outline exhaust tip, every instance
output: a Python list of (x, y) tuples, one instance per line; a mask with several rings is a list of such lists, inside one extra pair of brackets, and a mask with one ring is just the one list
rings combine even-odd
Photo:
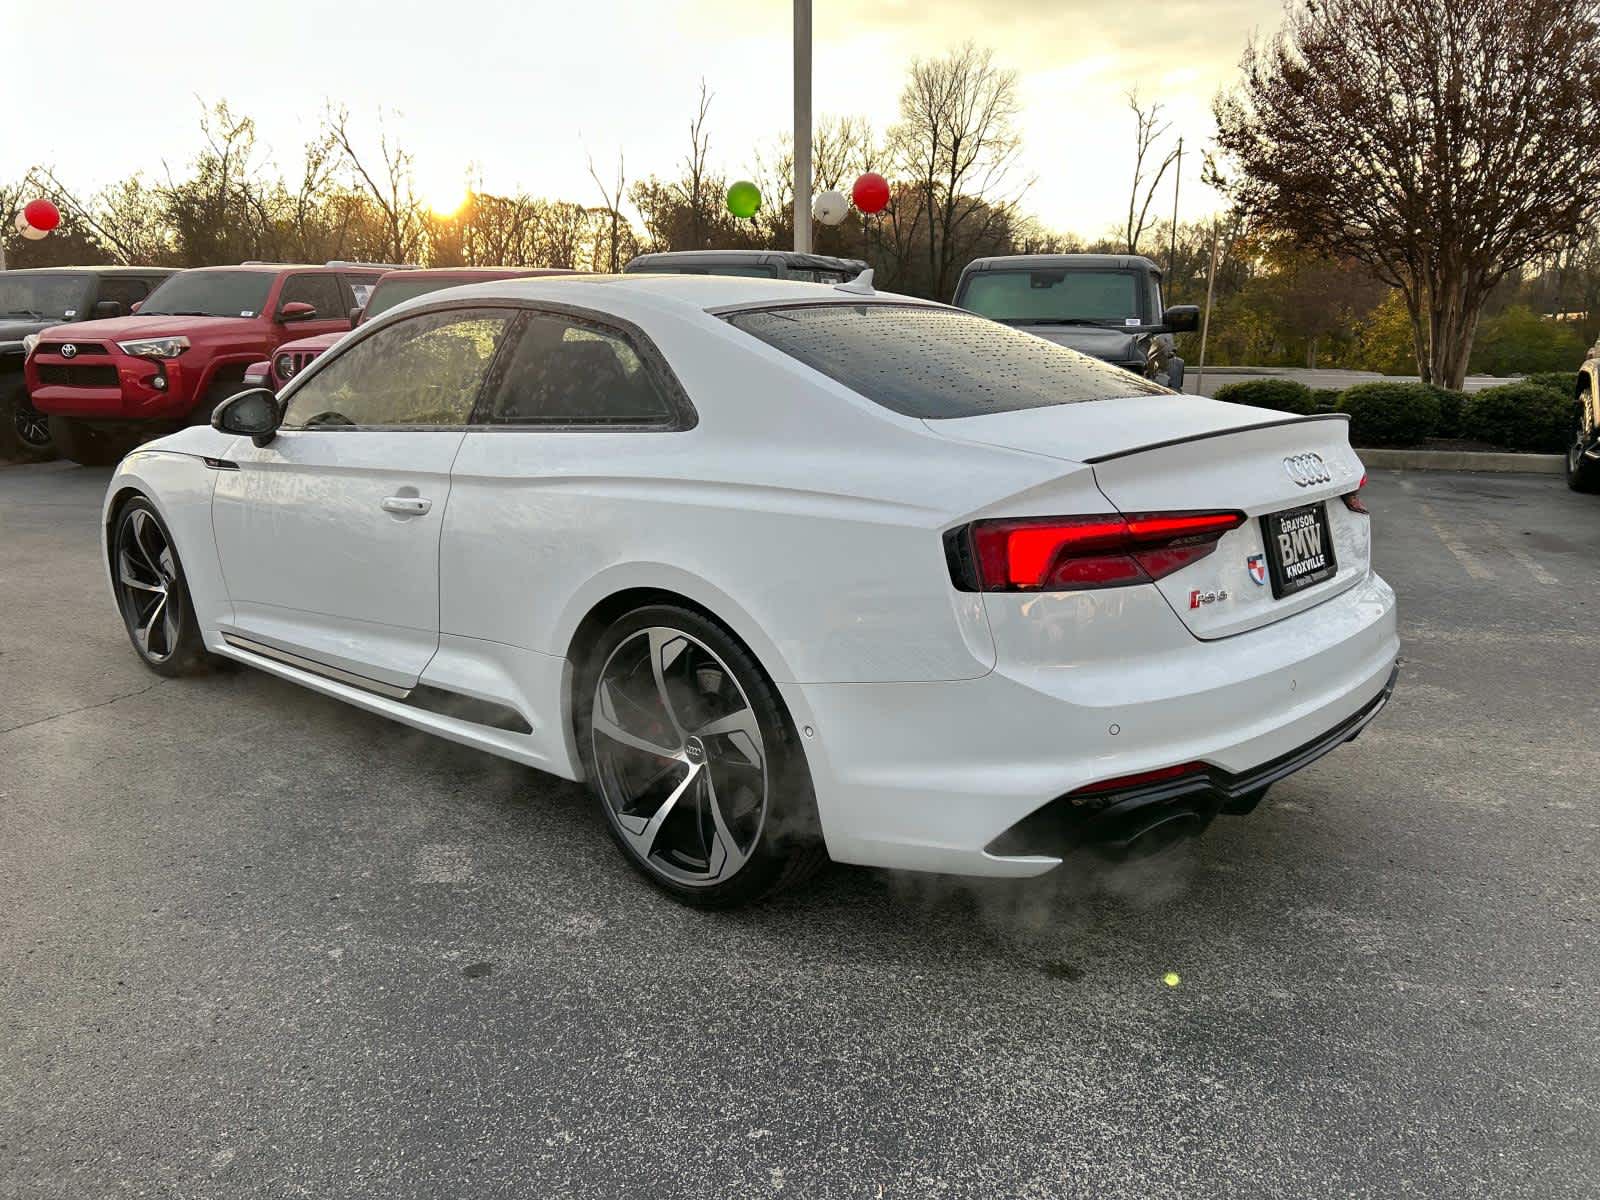
[(1200, 835), (1209, 824), (1211, 815), (1189, 807), (1183, 807), (1136, 815), (1111, 835), (1095, 841), (1091, 847), (1100, 856), (1115, 862), (1132, 862), (1156, 857)]

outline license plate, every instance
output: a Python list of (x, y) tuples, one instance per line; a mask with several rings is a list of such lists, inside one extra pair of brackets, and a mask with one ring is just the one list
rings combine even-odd
[(1325, 505), (1317, 504), (1265, 515), (1261, 519), (1272, 588), (1275, 599), (1291, 595), (1332, 577), (1338, 571)]

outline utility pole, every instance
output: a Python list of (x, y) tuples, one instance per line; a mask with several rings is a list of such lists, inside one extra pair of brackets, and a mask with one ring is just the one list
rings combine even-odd
[(1214, 282), (1217, 269), (1219, 240), (1220, 233), (1218, 219), (1213, 217), (1213, 242), (1208, 273), (1206, 301), (1202, 324), (1202, 334), (1196, 383), (1195, 394), (1203, 396), (1204, 371), (1210, 318), (1213, 299)]
[(794, 250), (808, 254), (812, 250), (811, 205), (812, 165), (812, 0), (794, 0), (794, 77), (793, 84), (794, 106), (793, 157), (794, 171)]

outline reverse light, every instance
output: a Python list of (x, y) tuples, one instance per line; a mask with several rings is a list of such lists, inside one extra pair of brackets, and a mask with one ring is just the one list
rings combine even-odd
[(122, 351), (130, 356), (162, 360), (175, 358), (189, 348), (191, 342), (184, 336), (168, 336), (140, 339), (115, 343)]
[(1220, 537), (1243, 524), (1246, 515), (1235, 510), (981, 520), (945, 535), (952, 579), (960, 590), (995, 592), (1079, 590), (1129, 586), (1156, 581), (1212, 554)]
[(1364, 472), (1355, 490), (1344, 494), (1341, 498), (1347, 508), (1351, 511), (1370, 516), (1370, 511), (1359, 495), (1360, 491), (1367, 485), (1368, 475)]

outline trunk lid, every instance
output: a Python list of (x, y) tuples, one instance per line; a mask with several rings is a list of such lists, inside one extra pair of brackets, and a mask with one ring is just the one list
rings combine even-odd
[[(1190, 631), (1202, 639), (1225, 637), (1280, 620), (1338, 594), (1368, 574), (1370, 559), (1369, 518), (1348, 510), (1339, 497), (1358, 488), (1364, 469), (1348, 442), (1348, 422), (1342, 417), (1299, 417), (1173, 393), (1068, 405), (926, 423), (940, 435), (1032, 452), (1091, 465), (1099, 491), (1122, 513), (1236, 510), (1246, 513), (1246, 523), (1221, 538), (1212, 554), (1153, 584)], [(1276, 597), (1272, 558), (1330, 550), (1337, 568), (1330, 578)], [(1264, 517), (1302, 509), (1318, 510), (1326, 520), (1297, 533), (1289, 528), (1290, 550), (1270, 550)]]

